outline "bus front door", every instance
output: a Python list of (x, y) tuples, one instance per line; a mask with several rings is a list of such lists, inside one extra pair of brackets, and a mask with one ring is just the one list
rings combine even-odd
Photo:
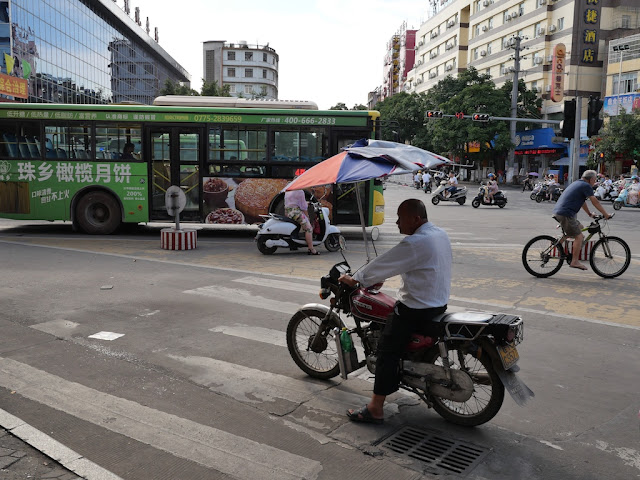
[(184, 192), (187, 200), (186, 205), (180, 216), (181, 221), (201, 222), (202, 216), (200, 171), (201, 157), (204, 153), (203, 143), (204, 133), (200, 128), (174, 127), (155, 127), (148, 127), (147, 142), (148, 156), (151, 160), (150, 180), (152, 185), (152, 204), (150, 214), (152, 220), (174, 220), (167, 213), (165, 202), (165, 193), (169, 186), (178, 184)]

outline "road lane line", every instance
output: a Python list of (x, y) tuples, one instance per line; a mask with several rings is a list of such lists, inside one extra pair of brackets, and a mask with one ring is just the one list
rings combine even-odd
[[(164, 412), (75, 383), (14, 360), (0, 357), (0, 385), (30, 399), (171, 454), (192, 461), (242, 480), (296, 480), (301, 478), (316, 479), (322, 468), (321, 463), (289, 452)], [(111, 419), (107, 423), (102, 419)]]
[(217, 299), (255, 308), (293, 315), (299, 309), (300, 305), (293, 303), (279, 301), (256, 295), (250, 291), (214, 285), (184, 291), (181, 293), (199, 295)]

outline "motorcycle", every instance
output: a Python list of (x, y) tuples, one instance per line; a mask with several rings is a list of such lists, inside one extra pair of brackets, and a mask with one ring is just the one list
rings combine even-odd
[(562, 193), (562, 189), (555, 185), (550, 186), (544, 185), (536, 195), (535, 202), (540, 203), (545, 200), (553, 201), (557, 201), (560, 197)]
[(431, 193), (432, 191), (432, 180), (430, 179), (429, 181), (425, 181), (423, 182), (424, 184), (423, 189), (425, 194), (427, 193)]
[(466, 201), (467, 188), (463, 186), (464, 187), (457, 187), (456, 191), (447, 197), (445, 198), (444, 194), (448, 184), (446, 181), (442, 181), (439, 186), (432, 194), (431, 200), (433, 205), (438, 205), (439, 201), (443, 201), (456, 202), (461, 205), (464, 205)]
[[(288, 217), (273, 213), (260, 216), (266, 221), (259, 225), (259, 229), (255, 238), (258, 250), (265, 255), (271, 255), (280, 247), (296, 250), (307, 245), (304, 234), (300, 235), (300, 224)], [(311, 201), (315, 217), (315, 222), (319, 224), (314, 226), (313, 241), (314, 247), (323, 243), (325, 247), (330, 253), (340, 250), (340, 240), (341, 234), (339, 229), (330, 223), (329, 216), (329, 209), (322, 206), (320, 202)]]
[(607, 200), (610, 201), (614, 201), (617, 196), (617, 191), (612, 185), (598, 184), (595, 189), (594, 195), (598, 200), (603, 201)]
[(540, 191), (545, 185), (543, 182), (537, 182), (533, 188), (532, 192), (530, 195), (530, 199), (532, 200), (536, 200), (537, 195)]
[(473, 199), (471, 204), (473, 208), (477, 208), (481, 205), (493, 206), (497, 206), (500, 208), (504, 208), (507, 203), (507, 199), (503, 192), (499, 190), (495, 193), (493, 197), (493, 201), (489, 200), (487, 202), (486, 198), (488, 198), (488, 187), (484, 185), (479, 188), (478, 195)]
[(629, 191), (625, 187), (620, 193), (615, 200), (612, 207), (616, 210), (620, 210), (623, 206), (631, 208), (640, 208), (640, 202), (633, 204), (629, 203)]
[[(534, 394), (517, 376), (519, 355), (516, 346), (523, 341), (523, 319), (516, 315), (468, 311), (450, 314), (444, 313), (434, 318), (431, 324), (437, 333), (413, 334), (399, 366), (401, 374), (400, 388), (412, 392), (445, 419), (458, 425), (475, 426), (488, 422), (498, 413), (503, 402), (505, 387), (519, 405), (524, 405)], [(375, 373), (378, 344), (388, 316), (393, 312), (395, 300), (380, 291), (381, 284), (366, 288), (346, 286), (338, 281), (340, 275), (352, 272), (348, 263), (345, 259), (332, 267), (329, 273), (321, 278), (320, 298), (326, 299), (332, 296), (330, 306), (314, 303), (303, 305), (290, 319), (286, 332), (288, 349), (293, 360), (309, 376), (320, 379), (329, 379), (340, 375), (347, 380), (348, 374), (366, 366), (370, 373)], [(358, 338), (364, 350), (364, 358), (360, 360), (353, 344), (353, 335)], [(347, 328), (340, 313), (354, 318), (355, 328)]]

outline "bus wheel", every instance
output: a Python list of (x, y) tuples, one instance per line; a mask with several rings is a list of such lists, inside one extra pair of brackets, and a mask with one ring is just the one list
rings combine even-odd
[(86, 234), (105, 235), (113, 233), (121, 224), (121, 213), (118, 203), (114, 197), (106, 192), (98, 191), (94, 191), (83, 196), (78, 202), (76, 209), (76, 219), (79, 226)]

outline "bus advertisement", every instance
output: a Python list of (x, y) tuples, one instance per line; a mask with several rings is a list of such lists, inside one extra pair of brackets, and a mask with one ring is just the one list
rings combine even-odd
[[(262, 221), (261, 215), (283, 212), (283, 187), (296, 175), (340, 151), (344, 147), (362, 138), (375, 138), (379, 131), (379, 113), (374, 111), (332, 111), (304, 110), (276, 102), (269, 108), (240, 108), (193, 106), (195, 97), (190, 97), (189, 106), (180, 106), (180, 98), (163, 97), (165, 102), (172, 101), (177, 105), (81, 105), (0, 103), (0, 217), (22, 220), (53, 220), (72, 221), (74, 226), (89, 234), (110, 234), (123, 223), (167, 222), (172, 220), (165, 208), (165, 191), (172, 185), (179, 185), (186, 194), (187, 204), (180, 217), (181, 222), (216, 224), (254, 224)], [(317, 187), (307, 191), (330, 209), (333, 224), (360, 224), (354, 184)], [(378, 180), (358, 184), (364, 200), (366, 223), (372, 225), (382, 224), (384, 217), (384, 200)]]

